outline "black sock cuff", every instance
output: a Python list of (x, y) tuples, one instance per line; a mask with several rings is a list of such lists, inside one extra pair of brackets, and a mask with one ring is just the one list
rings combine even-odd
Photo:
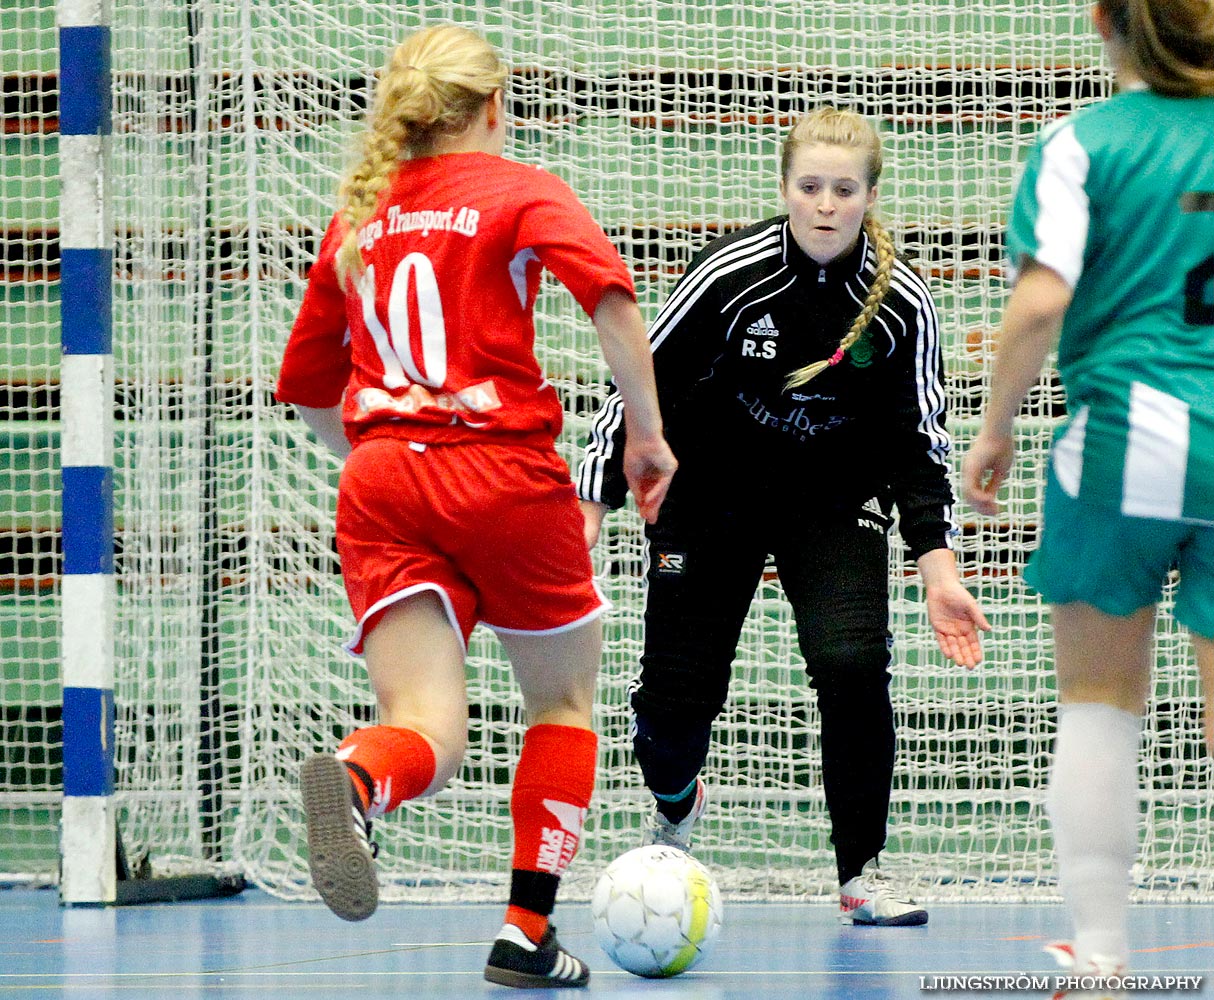
[(557, 890), (559, 885), (559, 877), (550, 873), (518, 869), (513, 869), (512, 874), (509, 904), (547, 917), (553, 912)]
[[(361, 782), (367, 794), (367, 799), (368, 803), (373, 803), (376, 797), (375, 792), (374, 782), (369, 773), (361, 766), (356, 763), (349, 761), (343, 761), (351, 776)], [(359, 803), (361, 806), (361, 799)]]

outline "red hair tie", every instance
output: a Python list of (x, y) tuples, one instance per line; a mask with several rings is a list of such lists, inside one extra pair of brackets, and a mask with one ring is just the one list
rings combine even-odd
[(844, 350), (840, 347), (829, 360), (827, 365), (834, 366), (841, 362), (844, 356)]

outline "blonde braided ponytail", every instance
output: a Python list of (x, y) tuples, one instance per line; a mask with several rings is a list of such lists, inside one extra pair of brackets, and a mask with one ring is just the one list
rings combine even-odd
[(338, 209), (347, 228), (336, 258), (338, 275), (343, 284), (349, 276), (361, 274), (363, 265), (358, 246), (358, 229), (371, 218), (400, 161), (424, 155), (438, 135), (456, 134), (468, 127), (486, 100), (505, 85), (507, 70), (492, 46), (474, 31), (454, 25), (440, 25), (416, 33), (396, 47), (381, 75), (367, 120), (360, 157), (345, 175), (339, 188)]
[(794, 371), (785, 383), (785, 391), (807, 383), (824, 370), (839, 363), (847, 352), (857, 341), (875, 317), (889, 289), (895, 257), (893, 242), (887, 230), (869, 213), (864, 220), (865, 229), (875, 248), (877, 259), (876, 272), (863, 306), (831, 358), (816, 362)]
[(392, 171), (399, 160), (401, 150), (405, 144), (405, 126), (399, 120), (389, 119), (371, 124), (364, 141), (363, 159), (348, 172), (339, 188), (339, 201), (341, 214), (346, 226), (345, 236), (336, 256), (338, 278), (344, 283), (350, 274), (360, 274), (363, 268), (357, 244), (357, 230), (373, 215), (380, 194), (387, 185)]

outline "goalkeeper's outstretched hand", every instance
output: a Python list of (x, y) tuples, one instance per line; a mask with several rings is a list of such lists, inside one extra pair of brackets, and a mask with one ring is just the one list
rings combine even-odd
[(939, 647), (946, 657), (969, 669), (975, 668), (982, 659), (980, 631), (989, 631), (991, 627), (972, 594), (958, 582), (928, 587), (926, 601), (928, 616)]
[(982, 660), (980, 633), (991, 628), (977, 601), (961, 582), (957, 567), (955, 554), (948, 548), (937, 548), (919, 556), (917, 562), (926, 593), (926, 609), (937, 642), (944, 655), (962, 666), (972, 669)]

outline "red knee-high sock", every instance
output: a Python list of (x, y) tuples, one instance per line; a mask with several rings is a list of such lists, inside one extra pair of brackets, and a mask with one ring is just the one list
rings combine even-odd
[(395, 808), (403, 801), (417, 797), (431, 784), (436, 773), (436, 759), (432, 747), (422, 735), (412, 730), (387, 726), (374, 726), (357, 730), (343, 740), (336, 754), (350, 769), (354, 785), (368, 817), (379, 816)]
[(531, 940), (538, 941), (546, 930), (560, 878), (577, 851), (594, 785), (598, 738), (590, 730), (546, 723), (528, 728), (513, 783), (511, 808), (514, 830), (513, 873), (507, 922), (517, 925)]

